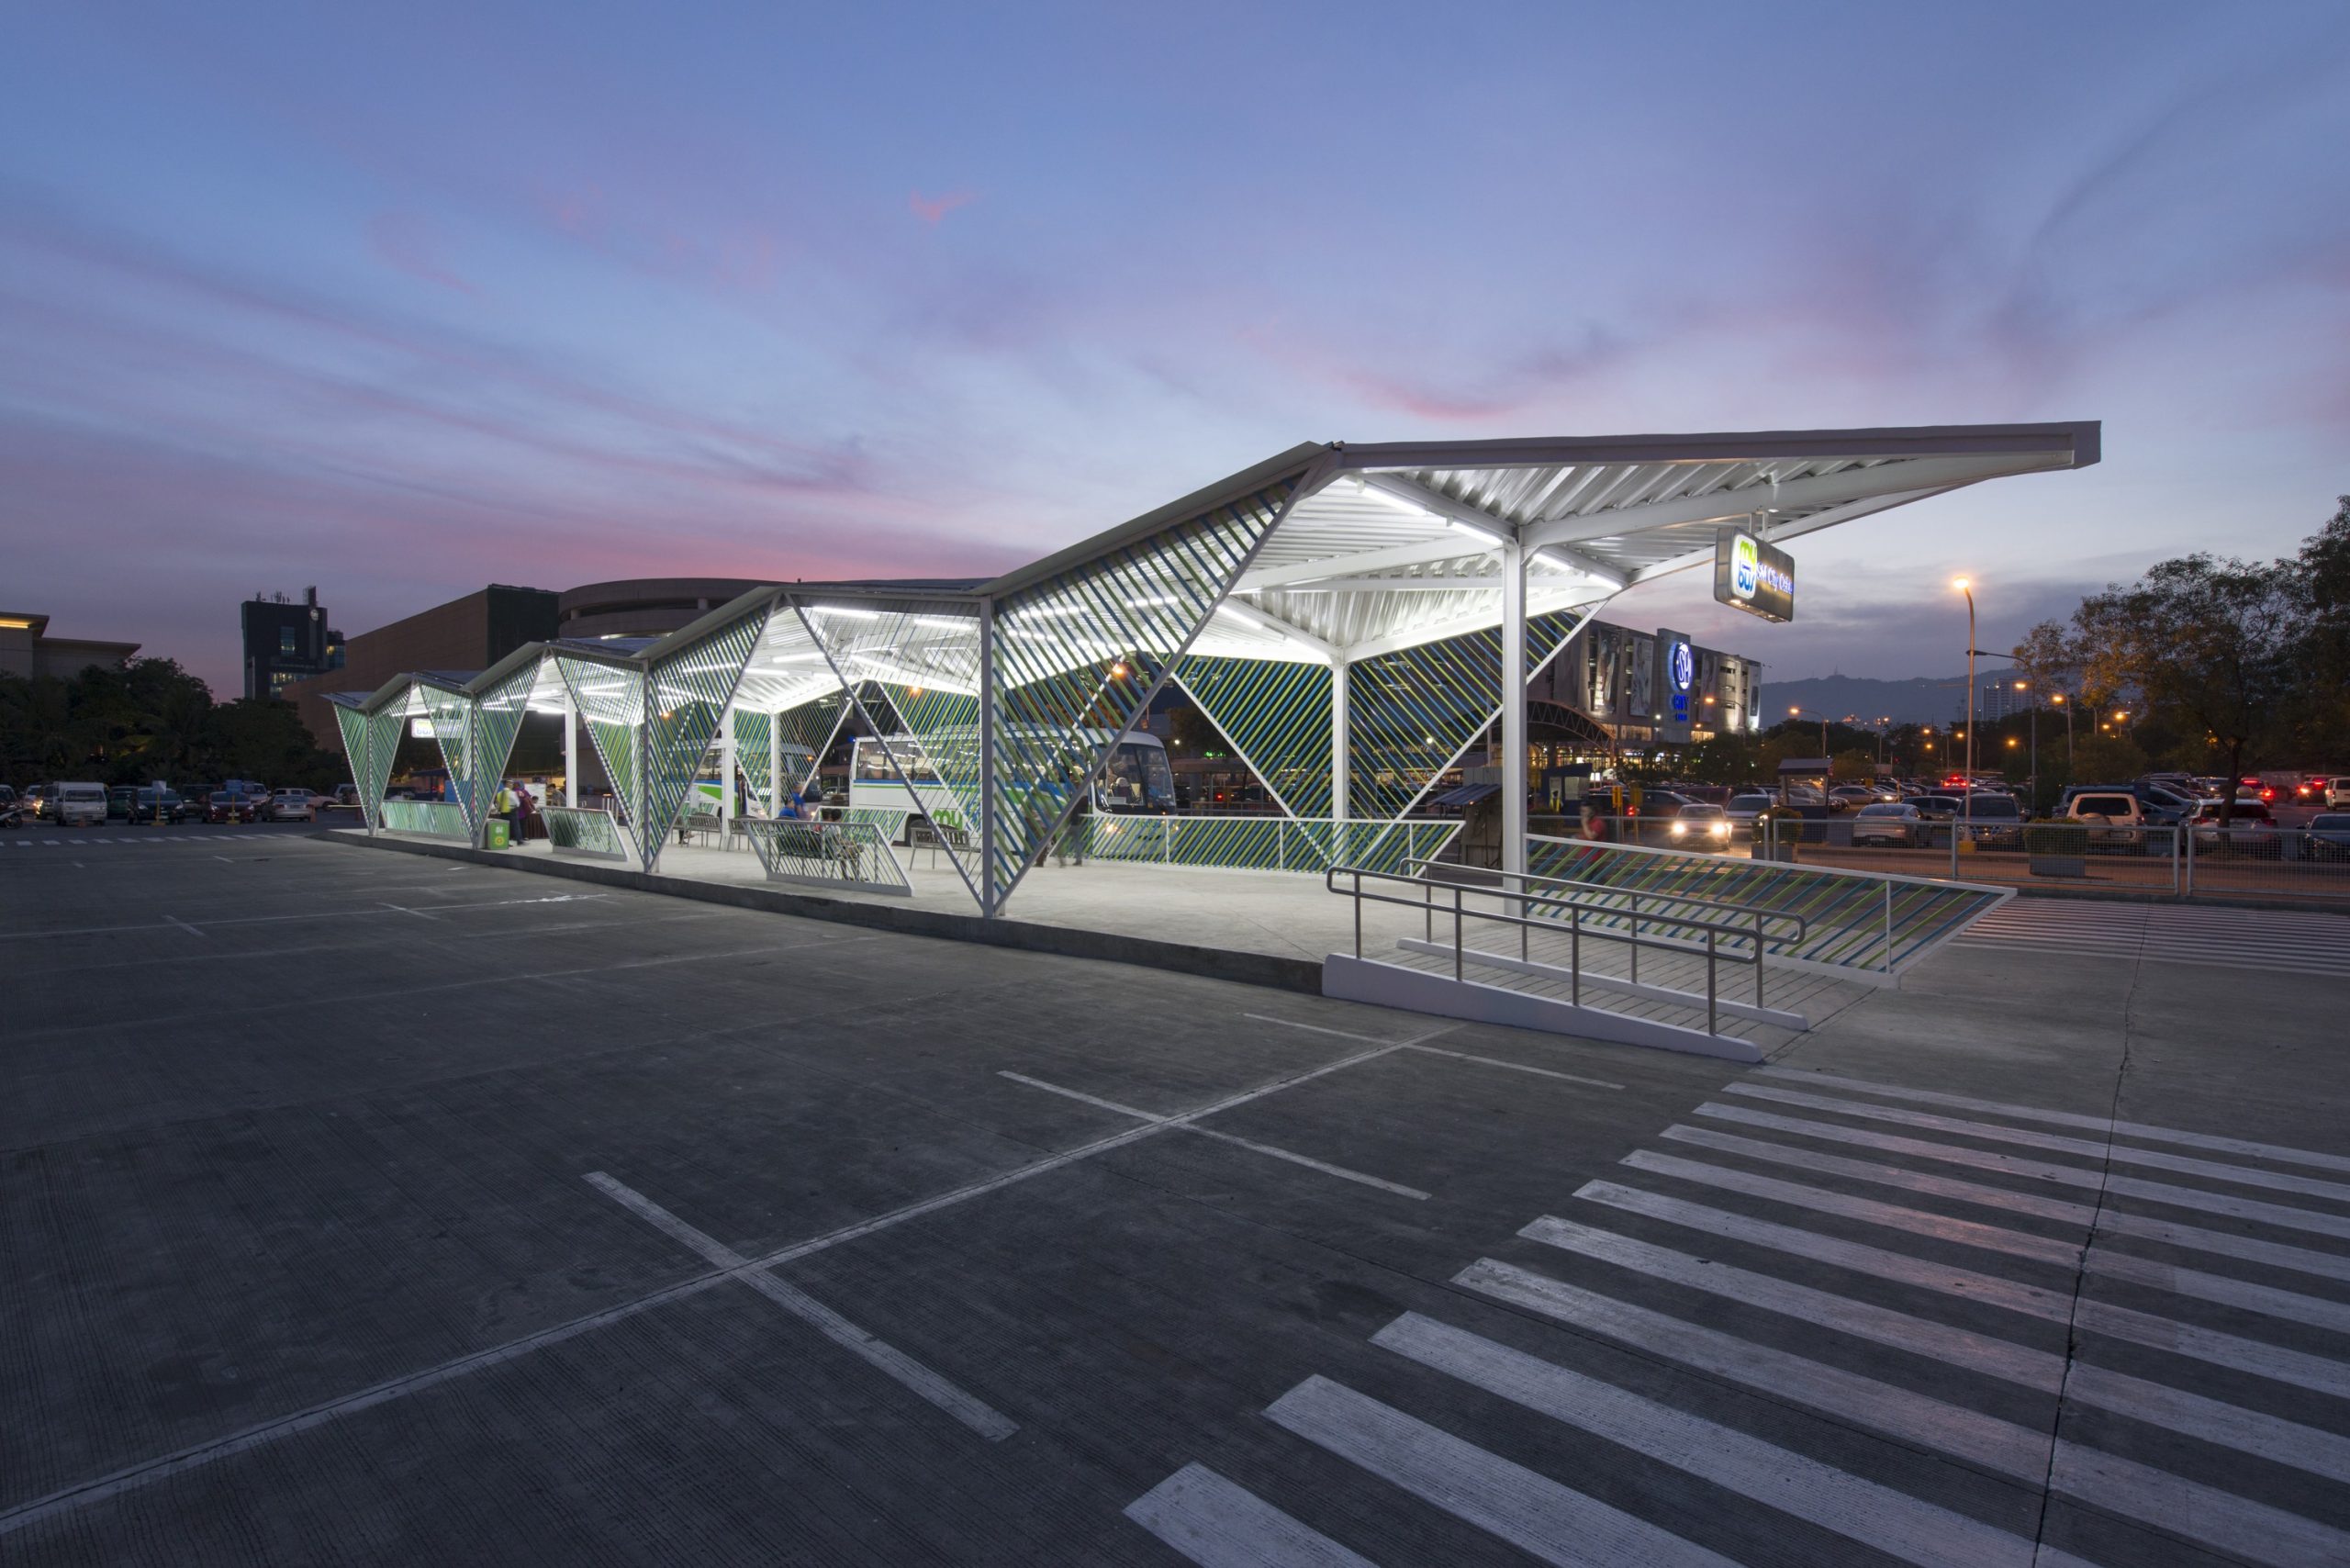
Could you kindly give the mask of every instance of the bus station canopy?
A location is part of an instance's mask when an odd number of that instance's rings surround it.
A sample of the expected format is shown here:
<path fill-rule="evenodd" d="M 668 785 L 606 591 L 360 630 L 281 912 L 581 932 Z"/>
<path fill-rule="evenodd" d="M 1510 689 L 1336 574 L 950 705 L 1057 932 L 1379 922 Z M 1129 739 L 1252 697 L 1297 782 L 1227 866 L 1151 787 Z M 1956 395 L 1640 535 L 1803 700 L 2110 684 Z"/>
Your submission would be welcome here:
<path fill-rule="evenodd" d="M 622 798 L 647 869 L 709 746 L 740 713 L 777 725 L 811 703 L 887 706 L 875 733 L 912 734 L 962 807 L 968 849 L 956 862 L 984 913 L 996 913 L 1069 804 L 1072 792 L 1169 681 L 1182 686 L 1293 817 L 1337 823 L 1399 818 L 1497 720 L 1520 778 L 1504 780 L 1505 866 L 1522 857 L 1525 684 L 1606 601 L 1639 584 L 1713 561 L 1718 530 L 1736 524 L 1771 546 L 1992 478 L 2082 467 L 2098 460 L 2098 424 L 2068 423 L 1302 445 L 1000 577 L 777 584 L 752 591 L 659 641 L 537 643 L 471 678 L 421 672 L 337 700 L 365 800 L 379 802 L 399 719 L 430 715 L 455 776 L 494 782 L 525 710 L 577 714 Z"/>

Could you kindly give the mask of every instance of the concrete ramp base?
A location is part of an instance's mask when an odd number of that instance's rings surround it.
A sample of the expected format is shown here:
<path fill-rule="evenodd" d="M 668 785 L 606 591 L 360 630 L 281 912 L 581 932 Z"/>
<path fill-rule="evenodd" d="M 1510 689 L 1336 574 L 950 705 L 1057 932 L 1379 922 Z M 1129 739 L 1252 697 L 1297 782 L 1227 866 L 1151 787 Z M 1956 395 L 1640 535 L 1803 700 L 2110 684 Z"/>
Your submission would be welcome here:
<path fill-rule="evenodd" d="M 1376 960 L 1333 954 L 1323 961 L 1323 995 L 1424 1014 L 1750 1063 L 1762 1060 L 1762 1049 L 1751 1042 L 1514 991 L 1472 980 L 1460 980 Z"/>

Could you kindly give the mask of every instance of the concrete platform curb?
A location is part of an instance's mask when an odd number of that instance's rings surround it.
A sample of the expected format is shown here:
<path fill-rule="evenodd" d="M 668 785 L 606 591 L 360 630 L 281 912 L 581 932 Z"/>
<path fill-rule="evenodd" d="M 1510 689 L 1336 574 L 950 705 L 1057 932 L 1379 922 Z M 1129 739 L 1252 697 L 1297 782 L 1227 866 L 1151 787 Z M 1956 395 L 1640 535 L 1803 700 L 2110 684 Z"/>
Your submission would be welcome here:
<path fill-rule="evenodd" d="M 1323 966 L 1315 960 L 1210 947 L 1013 920 L 847 901 L 767 887 L 704 882 L 584 861 L 560 860 L 336 829 L 312 835 L 324 842 L 459 861 L 780 914 L 919 935 L 1148 968 L 1316 995 L 1322 994 Z"/>

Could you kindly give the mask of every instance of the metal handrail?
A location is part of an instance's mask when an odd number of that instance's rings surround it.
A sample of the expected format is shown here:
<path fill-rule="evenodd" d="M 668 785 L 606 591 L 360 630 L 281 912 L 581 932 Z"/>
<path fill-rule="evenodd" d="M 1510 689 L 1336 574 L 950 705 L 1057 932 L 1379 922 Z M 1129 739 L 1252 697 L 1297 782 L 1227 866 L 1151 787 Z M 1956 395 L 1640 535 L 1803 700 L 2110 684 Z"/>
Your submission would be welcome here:
<path fill-rule="evenodd" d="M 1796 928 L 1793 936 L 1773 935 L 1771 941 L 1799 945 L 1808 939 L 1808 919 L 1796 913 L 1774 909 L 1763 905 L 1700 895 L 1631 889 L 1617 884 L 1540 873 L 1513 872 L 1484 868 L 1464 868 L 1453 863 L 1407 857 L 1404 866 L 1459 870 L 1474 869 L 1478 875 L 1495 877 L 1510 881 L 1588 890 L 1634 901 L 1645 897 L 1669 903 L 1691 905 L 1767 920 L 1792 922 Z M 1530 894 L 1511 894 L 1505 889 L 1505 896 L 1535 897 Z M 1669 917 L 1651 916 L 1663 921 Z"/>
<path fill-rule="evenodd" d="M 1530 930 L 1563 932 L 1570 941 L 1571 1001 L 1580 1006 L 1582 941 L 1587 933 L 1594 940 L 1620 942 L 1631 950 L 1631 982 L 1638 985 L 1637 957 L 1642 946 L 1685 954 L 1693 950 L 1686 941 L 1642 937 L 1637 921 L 1629 933 L 1597 925 L 1586 931 L 1581 921 L 1584 913 L 1620 918 L 1626 912 L 1622 905 L 1566 897 L 1543 897 L 1539 902 L 1567 911 L 1567 920 L 1464 909 L 1463 895 L 1475 890 L 1526 905 L 1527 894 L 1503 890 L 1474 889 L 1459 882 L 1436 883 L 1419 876 L 1367 868 L 1332 865 L 1325 873 L 1326 890 L 1354 899 L 1354 953 L 1362 958 L 1362 905 L 1365 901 L 1425 910 L 1427 940 L 1433 944 L 1434 892 L 1439 885 L 1452 889 L 1453 951 L 1456 982 L 1465 980 L 1464 922 L 1472 919 L 1519 928 L 1521 935 L 1521 961 L 1525 961 Z M 1764 941 L 1756 926 L 1681 917 L 1650 915 L 1650 920 L 1705 934 L 1707 1033 L 1718 1033 L 1718 964 L 1724 958 L 1751 966 L 1755 973 L 1755 1006 L 1764 1006 Z M 1402 883 L 1420 890 L 1419 899 L 1364 890 L 1366 877 L 1379 882 Z M 1751 951 L 1742 958 L 1735 947 L 1725 954 L 1720 946 L 1721 938 L 1751 939 Z M 1335 884 L 1340 874 L 1352 878 L 1352 887 L 1342 890 Z M 1610 897 L 1623 897 L 1622 890 L 1610 890 Z"/>

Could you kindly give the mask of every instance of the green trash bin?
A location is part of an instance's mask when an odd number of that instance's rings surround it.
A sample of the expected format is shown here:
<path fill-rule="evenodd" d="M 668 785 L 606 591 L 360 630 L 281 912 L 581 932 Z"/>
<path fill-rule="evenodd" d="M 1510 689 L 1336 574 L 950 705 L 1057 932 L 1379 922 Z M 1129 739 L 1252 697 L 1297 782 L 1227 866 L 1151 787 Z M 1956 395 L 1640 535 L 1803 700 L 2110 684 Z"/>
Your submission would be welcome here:
<path fill-rule="evenodd" d="M 494 818 L 487 823 L 487 847 L 493 850 L 502 850 L 509 847 L 509 824 L 506 820 Z"/>

